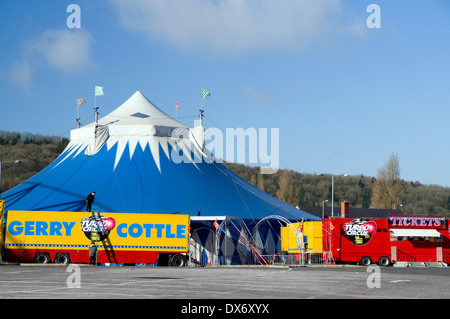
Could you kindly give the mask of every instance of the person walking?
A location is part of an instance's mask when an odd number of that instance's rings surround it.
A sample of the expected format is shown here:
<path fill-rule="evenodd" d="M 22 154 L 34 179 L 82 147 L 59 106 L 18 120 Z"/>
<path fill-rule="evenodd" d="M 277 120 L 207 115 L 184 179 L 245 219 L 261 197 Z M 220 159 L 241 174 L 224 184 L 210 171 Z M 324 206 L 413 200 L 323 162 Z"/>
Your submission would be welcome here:
<path fill-rule="evenodd" d="M 93 193 L 88 194 L 86 198 L 86 212 L 91 212 L 92 210 L 92 205 L 94 201 L 96 192 L 91 192 Z"/>
<path fill-rule="evenodd" d="M 91 241 L 91 243 L 89 247 L 89 264 L 95 265 L 96 263 L 96 256 L 97 248 L 94 242 L 95 241 Z"/>

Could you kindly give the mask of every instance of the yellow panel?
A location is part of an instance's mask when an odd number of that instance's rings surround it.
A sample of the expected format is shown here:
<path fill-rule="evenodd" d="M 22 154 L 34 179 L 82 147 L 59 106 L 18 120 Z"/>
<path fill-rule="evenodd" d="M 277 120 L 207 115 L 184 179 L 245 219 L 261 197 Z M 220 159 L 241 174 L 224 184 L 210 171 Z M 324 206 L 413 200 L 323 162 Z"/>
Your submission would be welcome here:
<path fill-rule="evenodd" d="M 313 222 L 303 222 L 302 233 L 300 233 L 300 236 L 306 236 L 307 238 L 308 248 L 307 252 L 311 252 L 316 253 L 322 252 L 322 221 L 315 221 Z M 281 227 L 280 233 L 281 237 L 281 250 L 285 252 L 294 253 L 299 253 L 299 248 L 297 245 L 296 234 L 290 227 L 286 226 L 287 227 Z M 293 227 L 297 230 L 301 223 L 292 223 Z M 301 250 L 305 248 L 304 244 L 301 248 Z"/>
<path fill-rule="evenodd" d="M 91 240 L 102 242 L 104 246 L 112 246 L 116 250 L 137 251 L 141 250 L 152 251 L 188 251 L 189 215 L 144 214 L 108 213 L 95 214 L 80 212 L 8 211 L 5 241 L 5 247 L 10 248 L 35 249 L 40 248 L 57 248 L 74 249 L 85 248 L 89 245 Z"/>
<path fill-rule="evenodd" d="M 304 225 L 304 234 L 307 236 L 308 240 L 308 250 L 309 252 L 318 253 L 323 251 L 322 225 L 322 221 L 316 221 L 312 222 L 305 222 Z"/>
<path fill-rule="evenodd" d="M 287 252 L 293 253 L 295 252 L 299 253 L 299 248 L 303 250 L 303 247 L 298 247 L 297 234 L 293 231 L 291 227 L 287 226 L 285 227 L 281 227 L 280 231 L 281 241 L 281 250 Z M 295 229 L 298 229 L 300 223 L 294 223 L 292 224 Z M 302 236 L 301 232 L 299 235 Z M 300 243 L 302 242 L 301 240 Z"/>

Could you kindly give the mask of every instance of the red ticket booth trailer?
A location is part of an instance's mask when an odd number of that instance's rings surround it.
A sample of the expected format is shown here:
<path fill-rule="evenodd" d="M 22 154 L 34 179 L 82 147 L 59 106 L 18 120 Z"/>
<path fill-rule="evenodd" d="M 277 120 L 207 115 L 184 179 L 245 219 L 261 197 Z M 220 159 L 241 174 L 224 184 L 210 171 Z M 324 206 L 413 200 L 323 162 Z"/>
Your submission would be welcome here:
<path fill-rule="evenodd" d="M 444 216 L 432 215 L 389 215 L 387 219 L 390 233 L 391 260 L 397 262 L 422 262 L 426 263 L 433 262 L 442 262 L 448 264 L 450 261 L 450 240 L 448 222 Z"/>
<path fill-rule="evenodd" d="M 373 263 L 378 263 L 385 266 L 391 264 L 390 249 L 390 234 L 387 219 L 347 218 L 328 218 L 323 220 L 323 237 L 324 251 L 331 252 L 336 263 L 358 263 L 362 265 L 367 266 Z"/>
<path fill-rule="evenodd" d="M 386 219 L 350 218 L 328 218 L 323 220 L 323 251 L 331 252 L 335 261 L 339 263 L 358 263 L 365 266 L 375 263 L 385 266 L 398 262 L 445 263 L 450 264 L 450 244 L 449 223 L 444 216 L 430 215 L 388 215 Z"/>

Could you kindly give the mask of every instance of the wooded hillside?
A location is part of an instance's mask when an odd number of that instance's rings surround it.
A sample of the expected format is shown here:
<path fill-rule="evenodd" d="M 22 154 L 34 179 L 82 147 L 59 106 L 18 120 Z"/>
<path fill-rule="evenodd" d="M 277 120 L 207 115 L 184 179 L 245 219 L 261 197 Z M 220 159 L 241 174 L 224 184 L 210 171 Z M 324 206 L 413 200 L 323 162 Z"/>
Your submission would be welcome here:
<path fill-rule="evenodd" d="M 0 162 L 20 160 L 22 164 L 2 163 L 1 186 L 1 193 L 26 180 L 36 174 L 50 164 L 64 149 L 69 142 L 67 138 L 39 135 L 28 133 L 8 132 L 0 131 Z"/>
<path fill-rule="evenodd" d="M 63 151 L 69 141 L 65 138 L 24 133 L 0 131 L 0 161 L 8 161 L 21 160 L 22 164 L 3 163 L 2 170 L 1 191 L 3 192 L 26 180 L 46 167 Z M 293 206 L 321 206 L 324 200 L 331 200 L 331 175 L 320 176 L 287 170 L 279 170 L 276 174 L 268 175 L 261 175 L 259 168 L 249 167 L 242 165 L 230 163 L 225 163 L 230 169 L 247 181 L 273 196 L 281 199 Z M 423 185 L 419 182 L 401 181 L 404 192 L 402 206 L 397 208 L 408 214 L 434 214 L 450 216 L 450 188 L 433 185 Z M 372 204 L 372 191 L 376 178 L 360 175 L 341 177 L 335 176 L 334 195 L 335 205 L 344 200 L 350 203 L 350 207 L 369 208 Z M 330 202 L 326 202 L 326 206 L 330 207 Z"/>

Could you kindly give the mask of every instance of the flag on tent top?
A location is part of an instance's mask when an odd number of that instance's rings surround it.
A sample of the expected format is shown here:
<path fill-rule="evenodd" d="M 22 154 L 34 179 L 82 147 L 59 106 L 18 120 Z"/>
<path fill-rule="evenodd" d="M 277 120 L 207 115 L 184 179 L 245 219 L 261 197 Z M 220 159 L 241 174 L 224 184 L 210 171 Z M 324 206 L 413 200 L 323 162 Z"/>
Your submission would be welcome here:
<path fill-rule="evenodd" d="M 103 91 L 103 87 L 95 86 L 95 96 L 100 96 L 104 95 Z"/>
<path fill-rule="evenodd" d="M 179 108 L 177 101 L 176 102 L 176 109 L 180 109 Z"/>
<path fill-rule="evenodd" d="M 211 94 L 207 91 L 202 89 L 202 98 L 205 99 L 211 96 Z"/>
<path fill-rule="evenodd" d="M 77 100 L 77 106 L 79 107 L 80 106 L 86 102 L 85 99 L 79 98 Z"/>

